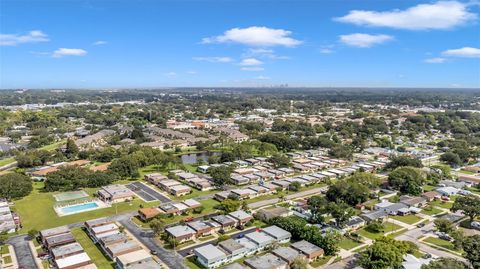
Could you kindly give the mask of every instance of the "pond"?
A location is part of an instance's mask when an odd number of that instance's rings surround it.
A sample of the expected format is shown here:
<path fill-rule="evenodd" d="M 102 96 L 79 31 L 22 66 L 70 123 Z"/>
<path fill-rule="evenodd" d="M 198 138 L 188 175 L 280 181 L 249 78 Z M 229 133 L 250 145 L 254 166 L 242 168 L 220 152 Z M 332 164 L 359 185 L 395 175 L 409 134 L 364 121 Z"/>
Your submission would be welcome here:
<path fill-rule="evenodd" d="M 183 164 L 196 164 L 198 159 L 202 159 L 205 163 L 209 163 L 208 162 L 209 157 L 214 156 L 220 156 L 221 153 L 217 152 L 200 152 L 202 153 L 197 153 L 187 154 L 181 155 L 181 160 Z"/>

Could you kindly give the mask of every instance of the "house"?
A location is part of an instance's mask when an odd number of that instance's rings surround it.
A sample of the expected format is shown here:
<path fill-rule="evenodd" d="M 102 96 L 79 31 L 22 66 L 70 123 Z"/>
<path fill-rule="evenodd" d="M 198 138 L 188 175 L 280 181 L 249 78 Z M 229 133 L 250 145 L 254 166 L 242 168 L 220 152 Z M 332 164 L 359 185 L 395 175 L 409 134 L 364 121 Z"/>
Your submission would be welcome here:
<path fill-rule="evenodd" d="M 92 233 L 93 228 L 101 226 L 108 224 L 112 224 L 115 222 L 110 219 L 106 217 L 102 217 L 104 218 L 100 218 L 86 221 L 84 224 L 87 229 L 90 232 L 88 233 Z"/>
<path fill-rule="evenodd" d="M 152 208 L 140 208 L 138 211 L 140 219 L 141 219 L 144 221 L 146 221 L 155 217 L 161 213 L 161 212 L 158 208 L 154 207 Z"/>
<path fill-rule="evenodd" d="M 200 247 L 194 249 L 193 251 L 195 255 L 198 262 L 202 265 L 207 268 L 215 268 L 220 266 L 223 264 L 227 261 L 227 256 L 225 252 L 222 249 L 211 244 L 207 244 L 207 245 Z"/>
<path fill-rule="evenodd" d="M 222 201 L 229 198 L 229 196 L 231 192 L 229 191 L 221 191 L 223 192 L 219 192 L 214 195 L 214 199 L 219 200 L 217 201 Z"/>
<path fill-rule="evenodd" d="M 202 206 L 200 202 L 199 202 L 194 199 L 188 199 L 182 202 L 182 203 L 186 205 L 188 207 L 194 209 L 192 208 L 196 208 Z"/>
<path fill-rule="evenodd" d="M 352 216 L 345 225 L 347 230 L 356 230 L 364 226 L 365 225 L 365 221 L 361 218 L 357 216 Z"/>
<path fill-rule="evenodd" d="M 213 230 L 212 226 L 205 222 L 200 220 L 196 221 L 187 223 L 187 226 L 193 229 L 196 233 L 196 235 L 194 236 L 199 237 L 204 236 L 212 234 Z"/>
<path fill-rule="evenodd" d="M 231 190 L 231 195 L 241 200 L 244 199 L 252 198 L 256 197 L 258 193 L 250 189 L 233 189 L 235 190 Z"/>
<path fill-rule="evenodd" d="M 150 173 L 152 174 L 148 174 L 144 175 L 144 180 L 156 186 L 158 186 L 159 182 L 169 179 L 164 175 L 163 175 L 160 173 Z"/>
<path fill-rule="evenodd" d="M 231 217 L 223 215 L 218 215 L 213 217 L 212 216 L 212 220 L 218 223 L 221 227 L 221 231 L 227 231 L 231 229 L 235 226 L 236 222 L 236 220 Z"/>
<path fill-rule="evenodd" d="M 116 244 L 112 244 L 105 247 L 105 251 L 110 258 L 113 259 L 117 257 L 122 255 L 140 250 L 142 250 L 142 248 L 136 241 L 132 240 L 128 240 Z"/>
<path fill-rule="evenodd" d="M 58 227 L 49 229 L 43 230 L 39 232 L 41 240 L 45 243 L 45 240 L 50 237 L 53 237 L 58 235 L 70 233 L 70 231 L 68 227 L 66 226 L 62 226 Z"/>
<path fill-rule="evenodd" d="M 53 248 L 50 251 L 53 258 L 56 259 L 66 258 L 66 257 L 75 255 L 84 252 L 84 250 L 79 243 L 75 242 L 73 243 L 64 245 Z"/>
<path fill-rule="evenodd" d="M 468 187 L 469 184 L 467 182 L 463 181 L 459 181 L 445 180 L 441 180 L 439 183 L 440 186 L 445 185 L 443 186 L 449 187 L 453 187 L 458 189 L 462 189 Z"/>
<path fill-rule="evenodd" d="M 372 221 L 379 220 L 380 220 L 387 216 L 388 214 L 387 212 L 382 210 L 377 210 L 379 211 L 374 211 L 363 213 L 359 216 L 362 218 L 368 223 Z"/>
<path fill-rule="evenodd" d="M 440 187 L 442 188 L 437 188 L 435 191 L 439 193 L 443 196 L 447 196 L 456 195 L 460 190 L 454 187 Z"/>
<path fill-rule="evenodd" d="M 55 259 L 54 262 L 57 268 L 60 269 L 65 269 L 84 268 L 88 268 L 85 266 L 87 266 L 93 263 L 87 253 L 83 252 L 77 254 L 65 257 L 59 259 Z"/>
<path fill-rule="evenodd" d="M 311 262 L 324 255 L 324 250 L 321 248 L 307 241 L 303 240 L 291 244 L 290 247 L 297 250 L 304 255 Z"/>
<path fill-rule="evenodd" d="M 117 234 L 113 234 L 105 236 L 104 236 L 98 239 L 98 243 L 105 249 L 107 246 L 119 243 L 128 241 L 128 238 L 126 234 L 124 233 L 115 233 Z"/>
<path fill-rule="evenodd" d="M 158 269 L 162 268 L 160 264 L 154 260 L 148 252 L 143 249 L 137 251 L 118 256 L 116 259 L 116 268 L 121 269 Z"/>
<path fill-rule="evenodd" d="M 277 226 L 273 225 L 265 228 L 263 228 L 262 232 L 274 238 L 277 242 L 282 243 L 286 243 L 290 241 L 291 237 L 291 233 Z"/>
<path fill-rule="evenodd" d="M 101 225 L 94 227 L 89 230 L 90 235 L 97 240 L 102 237 L 107 236 L 113 234 L 119 233 L 119 227 L 114 223 L 106 223 L 108 224 Z"/>
<path fill-rule="evenodd" d="M 191 188 L 185 185 L 177 185 L 170 187 L 170 191 L 169 189 L 170 194 L 171 194 L 178 197 L 179 196 L 187 195 L 188 194 L 192 192 Z"/>
<path fill-rule="evenodd" d="M 113 203 L 122 202 L 133 199 L 134 195 L 134 193 L 124 185 L 114 184 L 115 185 L 110 185 L 102 187 L 97 193 L 99 198 L 104 201 Z"/>
<path fill-rule="evenodd" d="M 175 207 L 173 202 L 169 202 L 171 203 L 164 203 L 160 204 L 158 208 L 164 212 L 166 214 L 170 214 L 174 215 L 182 212 L 177 208 L 179 207 Z"/>
<path fill-rule="evenodd" d="M 224 252 L 226 252 L 230 260 L 235 260 L 243 257 L 247 255 L 250 251 L 250 249 L 236 240 L 232 239 L 227 239 L 227 240 L 219 242 L 217 246 L 221 247 Z"/>
<path fill-rule="evenodd" d="M 276 241 L 275 238 L 272 237 L 265 233 L 259 231 L 255 231 L 244 235 L 246 236 L 245 237 L 254 243 L 257 247 L 257 249 L 261 250 L 272 244 Z"/>
<path fill-rule="evenodd" d="M 272 254 L 273 254 L 281 259 L 286 262 L 287 262 L 288 265 L 292 265 L 294 261 L 298 258 L 302 258 L 305 256 L 298 251 L 292 248 L 288 247 L 280 247 L 273 250 L 272 249 Z"/>
<path fill-rule="evenodd" d="M 264 221 L 267 221 L 275 217 L 285 217 L 291 215 L 291 214 L 290 210 L 284 207 L 273 207 L 275 208 L 263 209 L 258 210 L 256 214 L 258 218 Z"/>
<path fill-rule="evenodd" d="M 177 225 L 179 226 L 175 226 L 167 228 L 165 230 L 169 236 L 170 236 L 181 243 L 184 242 L 191 240 L 195 237 L 196 233 L 196 231 L 189 227 L 185 225 Z"/>
<path fill-rule="evenodd" d="M 439 192 L 435 191 L 429 191 L 424 193 L 423 192 L 422 197 L 424 197 L 425 198 L 427 202 L 432 202 L 430 201 L 436 200 L 441 198 L 441 194 Z"/>
<path fill-rule="evenodd" d="M 228 216 L 234 219 L 235 219 L 237 225 L 242 226 L 246 224 L 248 222 L 253 219 L 253 216 L 249 214 L 242 210 L 238 210 L 228 214 Z"/>
<path fill-rule="evenodd" d="M 250 181 L 250 179 L 244 176 L 237 174 L 232 174 L 230 178 L 231 182 L 235 185 L 245 185 L 249 183 Z"/>
<path fill-rule="evenodd" d="M 268 253 L 268 254 L 261 256 L 256 256 L 246 259 L 244 263 L 253 269 L 288 269 L 289 267 L 287 263 L 278 257 L 272 254 Z"/>
<path fill-rule="evenodd" d="M 76 242 L 74 237 L 73 236 L 70 231 L 67 233 L 65 233 L 53 236 L 47 237 L 44 242 L 44 244 L 47 249 L 51 249 L 58 246 L 69 244 Z"/>
<path fill-rule="evenodd" d="M 400 202 L 410 207 L 415 207 L 420 208 L 426 205 L 427 200 L 423 197 L 414 197 L 406 195 L 402 195 L 404 196 L 400 196 Z"/>

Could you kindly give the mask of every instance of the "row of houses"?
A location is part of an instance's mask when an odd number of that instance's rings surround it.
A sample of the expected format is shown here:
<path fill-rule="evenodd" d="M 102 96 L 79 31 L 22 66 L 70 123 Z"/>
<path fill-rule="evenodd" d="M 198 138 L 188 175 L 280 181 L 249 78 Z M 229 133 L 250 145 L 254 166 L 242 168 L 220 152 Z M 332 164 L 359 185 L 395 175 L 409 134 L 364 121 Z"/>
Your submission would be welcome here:
<path fill-rule="evenodd" d="M 80 244 L 77 242 L 67 226 L 63 226 L 40 231 L 40 237 L 41 241 L 51 258 L 51 263 L 59 269 L 74 269 L 78 268 L 87 269 L 95 269 L 97 268 L 91 259 Z"/>
<path fill-rule="evenodd" d="M 422 207 L 426 206 L 426 205 L 430 198 L 429 194 L 428 193 L 426 197 L 412 196 L 405 195 L 400 197 L 400 201 L 396 203 L 389 202 L 388 200 L 383 200 L 379 203 L 374 205 L 374 210 L 365 212 L 360 215 L 366 222 L 381 219 L 389 215 L 398 215 L 402 216 L 410 214 L 415 214 L 420 212 Z"/>
<path fill-rule="evenodd" d="M 291 237 L 290 233 L 276 226 L 270 226 L 262 229 L 258 229 L 243 236 L 219 242 L 217 245 L 210 244 L 193 249 L 197 261 L 206 268 L 215 268 L 255 254 L 265 250 L 275 244 L 286 244 L 290 242 Z M 288 246 L 284 246 L 273 249 L 272 252 L 262 256 L 255 256 L 245 259 L 244 263 L 251 269 L 288 268 L 297 258 L 302 258 L 310 262 L 324 255 L 323 249 L 306 241 L 299 241 Z M 239 264 L 235 264 L 235 266 L 244 267 Z"/>
<path fill-rule="evenodd" d="M 127 201 L 133 199 L 135 195 L 134 192 L 129 189 L 124 185 L 118 184 L 111 184 L 113 185 L 109 185 L 101 187 L 97 192 L 97 196 L 103 201 L 109 203 L 115 203 Z"/>
<path fill-rule="evenodd" d="M 176 180 L 170 179 L 167 177 L 159 173 L 151 173 L 153 174 L 148 174 L 144 176 L 144 179 L 148 182 L 152 184 L 170 194 L 176 196 L 181 196 L 186 195 L 192 192 L 191 188 Z M 211 185 L 208 186 L 211 187 Z"/>
<path fill-rule="evenodd" d="M 130 238 L 115 222 L 107 218 L 101 218 L 99 219 L 91 220 L 84 223 L 86 230 L 91 238 L 111 260 L 115 261 L 117 269 L 148 269 L 161 268 L 161 265 L 155 260 L 153 258 L 148 251 L 143 248 L 134 238 Z"/>
<path fill-rule="evenodd" d="M 77 161 L 66 162 L 62 162 L 54 164 L 47 166 L 41 167 L 34 171 L 30 172 L 30 174 L 33 178 L 38 179 L 42 179 L 43 180 L 48 175 L 46 174 L 52 173 L 57 171 L 62 167 L 74 166 L 78 166 L 83 167 L 89 165 L 91 162 L 87 160 L 75 160 Z"/>
<path fill-rule="evenodd" d="M 212 183 L 208 179 L 199 176 L 193 173 L 182 171 L 184 170 L 171 170 L 172 173 L 192 187 L 202 191 L 207 191 L 213 189 Z M 160 188 L 169 187 L 161 182 L 168 180 L 168 178 L 160 173 L 152 173 L 144 175 L 144 179 L 148 182 Z"/>
<path fill-rule="evenodd" d="M 202 206 L 200 202 L 199 202 L 194 199 L 188 199 L 181 202 L 176 202 L 174 201 L 160 204 L 158 207 L 142 208 L 138 210 L 139 216 L 143 221 L 149 220 L 161 214 L 172 215 L 179 215 L 189 210 L 193 210 Z"/>
<path fill-rule="evenodd" d="M 249 214 L 242 210 L 238 210 L 230 213 L 227 215 L 217 215 L 212 217 L 208 220 L 199 220 L 188 222 L 184 225 L 178 225 L 166 228 L 165 230 L 168 235 L 179 242 L 184 242 L 192 240 L 199 238 L 203 236 L 207 236 L 218 232 L 223 233 L 237 227 L 245 226 L 249 222 L 253 220 L 253 216 Z"/>
<path fill-rule="evenodd" d="M 0 233 L 14 233 L 18 227 L 20 227 L 21 224 L 19 216 L 13 213 L 12 212 L 10 208 L 7 200 L 4 200 L 0 199 Z"/>

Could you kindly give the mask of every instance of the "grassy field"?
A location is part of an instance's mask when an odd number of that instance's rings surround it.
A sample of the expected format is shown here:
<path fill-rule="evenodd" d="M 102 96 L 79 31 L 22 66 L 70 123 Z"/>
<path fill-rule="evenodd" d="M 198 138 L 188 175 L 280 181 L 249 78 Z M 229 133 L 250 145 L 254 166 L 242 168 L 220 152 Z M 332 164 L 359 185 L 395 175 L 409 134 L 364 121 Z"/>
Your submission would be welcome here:
<path fill-rule="evenodd" d="M 71 223 L 81 222 L 92 219 L 113 215 L 124 212 L 138 210 L 141 204 L 145 207 L 157 205 L 160 203 L 158 202 L 154 202 L 148 203 L 144 202 L 140 199 L 135 199 L 131 202 L 118 203 L 111 207 L 62 217 L 59 217 L 54 210 L 55 199 L 52 197 L 56 193 L 43 192 L 43 188 L 44 184 L 40 182 L 34 182 L 34 189 L 30 195 L 14 202 L 14 210 L 19 214 L 22 219 L 23 228 L 18 233 L 25 233 L 32 229 L 41 230 Z M 97 189 L 85 189 L 86 192 L 90 194 L 94 193 Z"/>
<path fill-rule="evenodd" d="M 0 254 L 3 255 L 7 254 L 9 253 L 9 249 L 7 245 L 4 245 L 0 246 Z"/>
<path fill-rule="evenodd" d="M 351 239 L 344 237 L 343 238 L 339 243 L 340 248 L 347 250 L 349 250 L 358 246 L 362 244 L 362 243 L 357 242 Z"/>
<path fill-rule="evenodd" d="M 437 246 L 442 247 L 449 250 L 454 251 L 455 251 L 455 249 L 453 245 L 450 241 L 445 240 L 434 237 L 429 237 L 425 239 L 422 241 L 427 242 L 433 244 Z"/>
<path fill-rule="evenodd" d="M 94 244 L 85 231 L 82 230 L 82 228 L 75 228 L 71 230 L 74 236 L 77 241 L 84 249 L 91 259 L 99 269 L 110 269 L 115 268 L 114 262 L 108 259 L 102 252 L 96 244 Z"/>
<path fill-rule="evenodd" d="M 405 223 L 409 224 L 413 224 L 418 222 L 422 220 L 423 219 L 415 215 L 407 215 L 405 216 L 392 216 L 391 218 L 402 222 Z"/>
<path fill-rule="evenodd" d="M 435 215 L 442 213 L 443 211 L 437 208 L 433 207 L 428 207 L 424 209 L 420 212 L 423 214 L 432 216 Z"/>
<path fill-rule="evenodd" d="M 0 162 L 0 167 L 3 166 L 7 165 L 11 163 L 15 162 L 15 161 L 14 157 L 10 157 L 10 158 L 1 159 Z"/>
<path fill-rule="evenodd" d="M 385 228 L 385 232 L 373 233 L 369 231 L 365 230 L 367 229 L 365 228 L 360 229 L 358 233 L 363 236 L 373 240 L 377 239 L 383 236 L 384 236 L 385 233 L 398 230 L 402 228 L 401 226 L 389 222 L 385 222 L 384 224 Z"/>
<path fill-rule="evenodd" d="M 430 205 L 439 207 L 443 208 L 448 209 L 452 208 L 453 204 L 453 202 L 444 201 L 436 200 L 431 202 L 430 201 Z"/>

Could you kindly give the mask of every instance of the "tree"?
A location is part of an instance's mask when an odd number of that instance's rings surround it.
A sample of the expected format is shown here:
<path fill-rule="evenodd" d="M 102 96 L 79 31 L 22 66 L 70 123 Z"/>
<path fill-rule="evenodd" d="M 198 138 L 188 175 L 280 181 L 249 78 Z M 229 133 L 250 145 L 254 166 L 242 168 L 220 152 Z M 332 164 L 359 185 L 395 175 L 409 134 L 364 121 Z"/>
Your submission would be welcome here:
<path fill-rule="evenodd" d="M 440 156 L 440 160 L 448 164 L 453 167 L 462 165 L 462 163 L 463 163 L 458 154 L 450 151 L 445 153 Z"/>
<path fill-rule="evenodd" d="M 453 222 L 447 219 L 438 218 L 434 220 L 434 223 L 438 231 L 445 233 L 449 233 L 455 229 Z"/>
<path fill-rule="evenodd" d="M 462 245 L 463 247 L 464 253 L 464 257 L 470 262 L 474 269 L 476 269 L 480 268 L 480 235 L 478 234 L 476 235 L 470 236 L 465 238 Z"/>
<path fill-rule="evenodd" d="M 344 145 L 338 144 L 331 148 L 328 152 L 329 156 L 336 158 L 349 159 L 351 158 L 353 153 L 350 147 Z"/>
<path fill-rule="evenodd" d="M 459 210 L 464 211 L 462 212 L 466 215 L 470 217 L 470 222 L 474 221 L 475 218 L 480 215 L 480 197 L 473 195 L 469 195 L 467 196 L 461 196 L 456 199 L 451 209 L 452 212 L 455 212 Z"/>
<path fill-rule="evenodd" d="M 380 269 L 397 268 L 401 268 L 403 260 L 403 256 L 407 253 L 407 249 L 404 248 L 402 243 L 393 239 L 385 237 L 381 237 L 383 238 L 378 239 L 370 246 L 363 252 L 358 260 L 359 265 L 366 269 Z"/>
<path fill-rule="evenodd" d="M 366 230 L 371 232 L 374 233 L 379 233 L 384 231 L 385 229 L 385 228 L 384 224 L 380 221 L 373 221 L 366 226 Z"/>
<path fill-rule="evenodd" d="M 327 200 L 334 202 L 344 202 L 352 206 L 365 202 L 369 197 L 370 191 L 368 187 L 360 183 L 347 180 L 340 180 L 334 184 L 330 186 L 326 194 Z"/>
<path fill-rule="evenodd" d="M 297 257 L 293 262 L 290 267 L 293 269 L 307 269 L 309 268 L 309 264 L 307 260 L 303 257 Z"/>
<path fill-rule="evenodd" d="M 26 196 L 33 190 L 31 178 L 27 176 L 22 174 L 16 173 L 8 173 L 0 176 L 0 196 L 9 200 L 12 199 L 21 198 Z"/>
<path fill-rule="evenodd" d="M 403 193 L 414 195 L 420 195 L 423 191 L 422 185 L 424 184 L 425 178 L 421 171 L 416 168 L 407 166 L 405 167 L 401 167 L 397 168 L 389 174 L 388 179 L 389 185 L 396 189 L 400 190 Z"/>
<path fill-rule="evenodd" d="M 241 202 L 237 200 L 229 199 L 229 198 L 224 200 L 219 204 L 214 207 L 216 208 L 223 211 L 226 214 L 235 211 L 239 209 L 241 205 Z"/>
<path fill-rule="evenodd" d="M 288 189 L 291 191 L 296 192 L 300 189 L 301 185 L 300 182 L 296 181 L 293 182 L 292 182 L 288 185 Z"/>
<path fill-rule="evenodd" d="M 65 153 L 68 158 L 72 158 L 76 156 L 79 152 L 79 149 L 75 143 L 72 139 L 68 139 L 66 145 Z"/>
<path fill-rule="evenodd" d="M 32 229 L 28 231 L 28 234 L 31 239 L 35 239 L 39 234 L 38 230 Z"/>
<path fill-rule="evenodd" d="M 219 166 L 217 167 L 211 167 L 209 168 L 209 172 L 213 179 L 216 186 L 223 186 L 229 183 L 232 170 L 232 168 L 227 166 Z"/>
<path fill-rule="evenodd" d="M 441 257 L 439 258 L 431 261 L 427 264 L 422 265 L 420 269 L 468 269 L 468 268 L 465 263 L 453 258 L 447 258 Z"/>
<path fill-rule="evenodd" d="M 334 218 L 338 227 L 343 228 L 348 221 L 349 221 L 351 217 L 355 215 L 355 210 L 347 204 L 342 202 L 343 203 L 335 203 L 331 202 L 328 206 L 328 210 L 333 218 Z"/>
<path fill-rule="evenodd" d="M 149 224 L 150 227 L 155 235 L 158 236 L 164 231 L 165 225 L 163 221 L 157 218 L 151 220 Z"/>
<path fill-rule="evenodd" d="M 386 165 L 385 169 L 393 170 L 399 167 L 402 167 L 407 166 L 420 168 L 423 167 L 421 160 L 407 156 L 403 155 L 402 156 L 398 156 L 391 158 L 390 162 Z"/>
<path fill-rule="evenodd" d="M 323 215 L 327 212 L 327 208 L 328 202 L 324 196 L 322 196 L 316 195 L 309 198 L 307 201 L 308 206 L 311 213 L 311 221 L 315 223 L 322 223 L 325 221 L 325 217 Z"/>
<path fill-rule="evenodd" d="M 140 165 L 137 159 L 132 156 L 124 156 L 117 159 L 113 160 L 111 164 L 108 168 L 108 170 L 113 172 L 117 174 L 118 176 L 128 178 L 136 178 L 140 175 L 138 171 Z"/>

